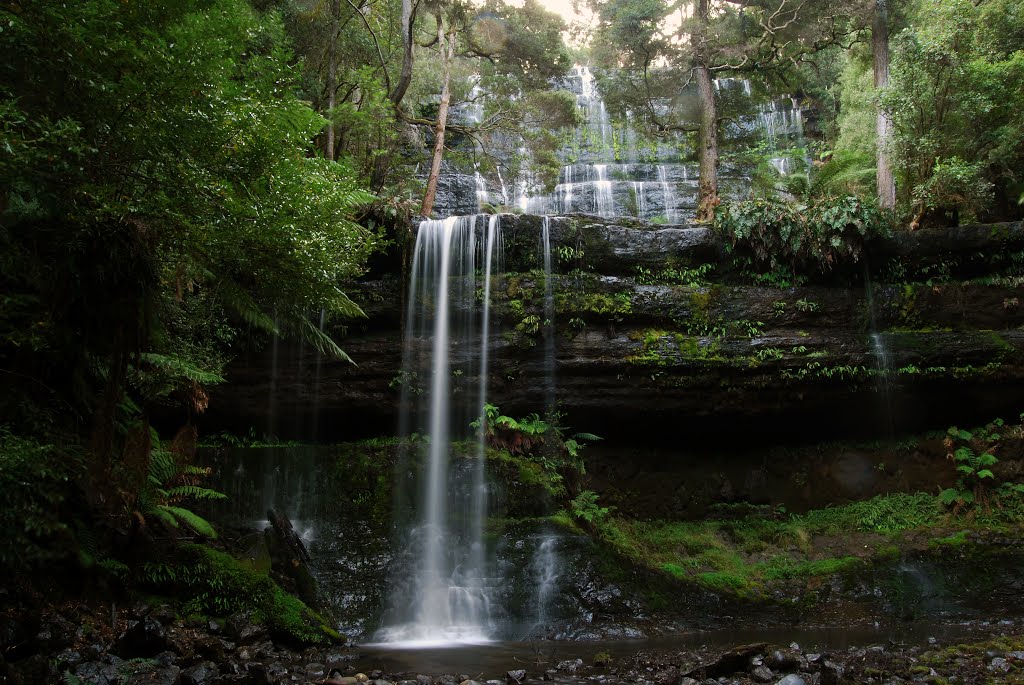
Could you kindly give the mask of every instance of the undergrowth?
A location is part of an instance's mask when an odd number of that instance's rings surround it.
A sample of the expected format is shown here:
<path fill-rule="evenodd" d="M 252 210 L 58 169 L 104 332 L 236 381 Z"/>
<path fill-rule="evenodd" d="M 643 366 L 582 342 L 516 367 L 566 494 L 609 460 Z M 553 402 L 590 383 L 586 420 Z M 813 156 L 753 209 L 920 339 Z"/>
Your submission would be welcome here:
<path fill-rule="evenodd" d="M 1020 526 L 1024 519 L 1024 497 L 1005 498 L 1002 506 L 961 516 L 948 512 L 934 495 L 918 492 L 878 496 L 872 499 L 787 517 L 763 518 L 752 512 L 747 518 L 713 519 L 694 521 L 640 521 L 610 516 L 598 526 L 597 535 L 622 556 L 677 579 L 688 581 L 713 591 L 748 598 L 762 597 L 773 584 L 819 576 L 828 576 L 865 567 L 873 561 L 886 561 L 899 554 L 895 541 L 913 531 L 934 531 L 937 536 L 947 535 L 951 526 L 997 530 Z M 863 535 L 861 542 L 851 543 L 847 537 L 855 532 Z M 815 538 L 829 538 L 831 545 L 815 545 Z"/>

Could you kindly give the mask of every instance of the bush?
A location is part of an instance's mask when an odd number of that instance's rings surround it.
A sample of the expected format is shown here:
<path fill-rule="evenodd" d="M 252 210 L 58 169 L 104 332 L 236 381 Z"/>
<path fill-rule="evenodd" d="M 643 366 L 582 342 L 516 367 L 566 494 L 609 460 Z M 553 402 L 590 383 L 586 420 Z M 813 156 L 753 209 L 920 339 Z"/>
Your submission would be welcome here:
<path fill-rule="evenodd" d="M 71 532 L 61 513 L 62 506 L 68 496 L 77 461 L 68 457 L 54 446 L 12 434 L 6 427 L 0 427 L 0 568 L 28 567 L 43 562 L 66 557 L 75 548 L 69 544 L 57 544 L 56 539 L 65 536 L 71 539 Z"/>
<path fill-rule="evenodd" d="M 838 265 L 856 263 L 863 254 L 865 242 L 889 233 L 888 223 L 878 209 L 853 196 L 819 199 L 809 205 L 798 205 L 775 199 L 761 199 L 721 204 L 716 211 L 715 227 L 723 236 L 742 264 L 757 271 L 779 272 L 787 270 L 794 274 L 826 273 Z"/>

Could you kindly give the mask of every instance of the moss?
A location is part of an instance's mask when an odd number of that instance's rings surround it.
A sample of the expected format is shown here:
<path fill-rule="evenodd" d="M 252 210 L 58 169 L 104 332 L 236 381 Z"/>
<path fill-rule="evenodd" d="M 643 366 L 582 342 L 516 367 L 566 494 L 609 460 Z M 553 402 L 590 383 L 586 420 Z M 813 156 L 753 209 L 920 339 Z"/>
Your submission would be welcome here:
<path fill-rule="evenodd" d="M 929 542 L 929 547 L 936 549 L 955 549 L 964 547 L 970 544 L 967 530 L 963 530 L 948 536 L 934 539 Z"/>
<path fill-rule="evenodd" d="M 754 593 L 754 589 L 746 578 L 738 574 L 726 572 L 706 572 L 697 575 L 696 578 L 700 584 L 714 591 L 730 593 L 738 595 L 742 597 L 749 596 Z"/>
<path fill-rule="evenodd" d="M 174 579 L 175 596 L 183 602 L 181 613 L 199 613 L 205 615 L 225 616 L 239 612 L 249 612 L 252 621 L 265 625 L 275 638 L 298 644 L 328 644 L 341 641 L 341 636 L 319 615 L 297 598 L 287 593 L 266 574 L 249 568 L 229 555 L 202 545 L 185 545 L 180 550 L 176 560 Z"/>

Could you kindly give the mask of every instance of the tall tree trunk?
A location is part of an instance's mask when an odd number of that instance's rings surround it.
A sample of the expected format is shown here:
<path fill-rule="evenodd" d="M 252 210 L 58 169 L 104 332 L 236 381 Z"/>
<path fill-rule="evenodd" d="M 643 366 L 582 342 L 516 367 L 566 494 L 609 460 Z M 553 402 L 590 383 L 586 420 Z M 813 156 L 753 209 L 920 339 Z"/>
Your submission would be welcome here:
<path fill-rule="evenodd" d="M 427 181 L 427 185 L 421 209 L 421 215 L 426 217 L 432 214 L 443 155 L 447 117 L 450 101 L 450 78 L 451 66 L 454 56 L 456 35 L 453 28 L 445 37 L 443 19 L 438 15 L 438 43 L 442 58 L 443 68 L 443 76 L 441 98 L 435 128 L 435 139 L 430 170 Z"/>
<path fill-rule="evenodd" d="M 699 185 L 697 221 L 711 221 L 714 216 L 715 207 L 719 204 L 717 172 L 719 156 L 718 151 L 718 128 L 716 98 L 711 75 L 706 58 L 706 34 L 710 19 L 709 0 L 700 0 L 698 8 L 699 30 L 695 38 L 698 42 L 696 48 L 697 64 L 696 71 L 700 111 L 698 152 L 699 166 Z"/>
<path fill-rule="evenodd" d="M 402 66 L 399 79 L 389 97 L 394 106 L 399 106 L 411 82 L 413 71 L 413 62 L 414 58 L 413 47 L 413 28 L 415 17 L 412 0 L 402 0 L 402 14 L 401 18 L 402 28 L 403 56 Z"/>
<path fill-rule="evenodd" d="M 887 113 L 879 106 L 876 118 L 877 170 L 877 190 L 878 200 L 881 207 L 891 209 L 895 207 L 895 182 L 886 149 L 891 137 L 892 123 Z M 889 53 L 887 5 L 888 0 L 875 0 L 875 7 L 872 32 L 873 52 L 873 74 L 875 90 L 880 91 L 888 87 L 889 75 Z"/>
<path fill-rule="evenodd" d="M 336 105 L 337 81 L 337 52 L 338 30 L 340 18 L 340 0 L 331 0 L 330 42 L 328 46 L 327 103 L 327 112 L 328 120 L 325 145 L 325 158 L 329 160 L 335 160 L 335 127 L 333 119 L 333 111 Z"/>

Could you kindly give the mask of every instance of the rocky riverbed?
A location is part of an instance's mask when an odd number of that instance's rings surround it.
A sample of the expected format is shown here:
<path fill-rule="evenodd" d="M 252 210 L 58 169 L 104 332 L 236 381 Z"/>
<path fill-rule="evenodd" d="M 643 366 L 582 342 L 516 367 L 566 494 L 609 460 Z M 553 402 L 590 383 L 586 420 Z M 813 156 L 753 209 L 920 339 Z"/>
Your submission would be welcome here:
<path fill-rule="evenodd" d="M 738 645 L 723 643 L 721 635 L 679 635 L 677 648 L 672 646 L 673 638 L 664 638 L 652 647 L 649 643 L 574 643 L 542 641 L 512 646 L 498 652 L 479 646 L 480 660 L 471 669 L 473 648 L 461 648 L 446 669 L 446 649 L 429 649 L 406 653 L 400 663 L 377 648 L 352 645 L 300 648 L 272 641 L 266 632 L 241 614 L 222 620 L 178 617 L 171 609 L 140 603 L 127 609 L 82 603 L 52 607 L 34 616 L 6 610 L 0 626 L 0 682 L 27 684 L 64 682 L 103 685 L 211 685 L 215 683 L 361 685 L 538 685 L 547 682 L 569 685 L 635 683 L 642 685 L 695 685 L 772 683 L 778 685 L 837 685 L 841 683 L 1024 683 L 1024 622 L 1013 620 L 920 626 L 909 632 L 894 632 L 892 638 L 850 642 L 836 637 L 845 633 L 822 631 L 820 639 L 808 633 L 803 646 L 797 642 L 774 644 L 771 639 Z"/>

